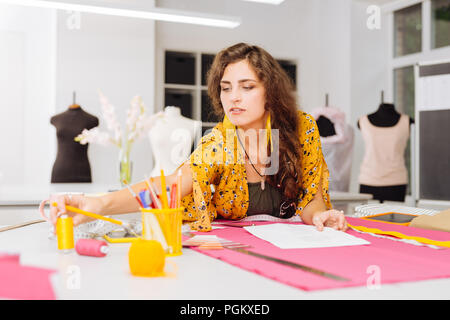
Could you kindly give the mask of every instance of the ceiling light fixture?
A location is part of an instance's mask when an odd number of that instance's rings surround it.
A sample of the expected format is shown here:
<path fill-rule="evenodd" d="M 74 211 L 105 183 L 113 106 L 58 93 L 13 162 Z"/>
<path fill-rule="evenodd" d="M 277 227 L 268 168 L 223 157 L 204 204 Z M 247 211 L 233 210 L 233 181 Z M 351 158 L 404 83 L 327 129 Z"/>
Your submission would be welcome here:
<path fill-rule="evenodd" d="M 277 5 L 281 4 L 284 0 L 242 0 L 245 1 L 252 2 L 256 2 L 268 4 Z"/>
<path fill-rule="evenodd" d="M 83 4 L 66 1 L 42 0 L 0 0 L 0 3 L 5 3 L 13 5 L 17 5 L 35 7 L 56 9 L 81 12 L 117 16 L 136 18 L 155 20 L 169 22 L 183 23 L 226 28 L 234 28 L 240 25 L 241 22 L 239 18 L 193 12 L 182 11 L 167 9 L 156 8 L 140 10 L 125 8 L 111 7 Z"/>

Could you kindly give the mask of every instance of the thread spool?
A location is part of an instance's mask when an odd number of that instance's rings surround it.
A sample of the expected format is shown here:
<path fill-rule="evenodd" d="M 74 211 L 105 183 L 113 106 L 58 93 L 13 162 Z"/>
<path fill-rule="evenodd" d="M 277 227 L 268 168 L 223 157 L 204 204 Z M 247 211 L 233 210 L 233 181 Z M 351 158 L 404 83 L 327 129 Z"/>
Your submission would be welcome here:
<path fill-rule="evenodd" d="M 65 253 L 71 252 L 74 247 L 74 232 L 73 219 L 67 215 L 61 215 L 57 220 L 56 228 L 57 230 L 57 235 L 58 249 Z"/>
<path fill-rule="evenodd" d="M 164 276 L 165 252 L 162 246 L 159 241 L 153 240 L 149 240 L 139 239 L 132 242 L 128 253 L 129 257 L 129 267 L 131 272 L 134 276 L 151 277 L 155 277 Z"/>
<path fill-rule="evenodd" d="M 97 257 L 102 257 L 106 256 L 109 251 L 109 249 L 108 244 L 104 241 L 93 239 L 79 239 L 76 243 L 75 249 L 78 254 L 81 255 Z"/>

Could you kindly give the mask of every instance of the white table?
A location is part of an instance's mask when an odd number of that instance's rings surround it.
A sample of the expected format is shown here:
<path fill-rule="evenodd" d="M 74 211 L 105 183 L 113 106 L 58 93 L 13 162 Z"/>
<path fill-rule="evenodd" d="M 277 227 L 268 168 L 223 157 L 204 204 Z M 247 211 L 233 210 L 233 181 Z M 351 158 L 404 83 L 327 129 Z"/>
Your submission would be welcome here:
<path fill-rule="evenodd" d="M 41 223 L 0 233 L 0 251 L 19 252 L 22 264 L 58 269 L 58 276 L 54 278 L 54 285 L 58 299 L 167 299 L 171 300 L 188 299 L 198 300 L 229 299 L 276 299 L 286 300 L 293 299 L 303 300 L 308 299 L 450 299 L 450 279 L 441 279 L 425 281 L 384 285 L 379 289 L 370 289 L 365 286 L 341 289 L 306 292 L 277 282 L 238 268 L 189 249 L 183 249 L 183 255 L 167 259 L 175 262 L 178 267 L 177 278 L 142 278 L 132 276 L 129 271 L 127 256 L 129 244 L 110 244 L 110 253 L 104 258 L 80 256 L 75 252 L 66 255 L 58 252 L 55 240 L 48 240 L 49 224 Z M 79 282 L 73 281 L 76 271 L 79 271 Z M 80 288 L 72 286 L 78 283 Z"/>
<path fill-rule="evenodd" d="M 53 193 L 82 192 L 86 194 L 95 195 L 121 189 L 119 184 L 111 185 L 88 183 L 49 183 L 47 184 L 29 186 L 19 185 L 0 185 L 0 225 L 5 224 L 16 224 L 27 220 L 40 219 L 37 209 L 41 201 Z M 372 195 L 367 194 L 340 192 L 331 191 L 330 196 L 332 200 L 333 208 L 344 211 L 346 215 L 351 215 L 356 205 L 365 204 L 372 198 Z"/>
<path fill-rule="evenodd" d="M 39 203 L 53 193 L 81 192 L 84 193 L 93 194 L 104 193 L 109 191 L 121 189 L 121 185 L 110 185 L 86 183 L 53 183 L 55 184 L 47 183 L 49 184 L 35 185 L 0 185 L 0 206 L 32 206 L 39 205 Z"/>
<path fill-rule="evenodd" d="M 69 192 L 81 192 L 91 194 L 103 193 L 109 191 L 118 190 L 122 188 L 119 184 L 112 185 L 85 183 L 58 183 L 52 184 L 48 184 L 28 186 L 20 185 L 0 185 L 0 205 L 16 206 L 39 205 L 40 201 L 46 198 L 50 193 Z M 344 192 L 330 191 L 330 197 L 333 203 L 351 203 L 355 202 L 360 203 L 367 203 L 368 200 L 372 199 L 372 195 L 367 194 Z"/>

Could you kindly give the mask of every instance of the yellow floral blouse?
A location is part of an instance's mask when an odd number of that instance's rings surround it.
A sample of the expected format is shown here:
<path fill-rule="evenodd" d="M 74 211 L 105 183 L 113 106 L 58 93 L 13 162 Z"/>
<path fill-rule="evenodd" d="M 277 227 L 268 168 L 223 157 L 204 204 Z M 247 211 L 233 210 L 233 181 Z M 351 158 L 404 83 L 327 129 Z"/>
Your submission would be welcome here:
<path fill-rule="evenodd" d="M 183 221 L 191 221 L 191 228 L 200 231 L 211 231 L 211 223 L 218 215 L 226 219 L 240 219 L 245 218 L 249 204 L 249 196 L 243 151 L 238 145 L 235 133 L 235 127 L 226 117 L 223 122 L 216 125 L 211 132 L 203 137 L 196 149 L 189 158 L 193 181 L 193 192 L 182 199 L 182 205 L 185 209 L 183 215 Z M 309 114 L 299 111 L 299 119 L 302 161 L 303 172 L 302 177 L 302 187 L 305 191 L 298 200 L 296 214 L 301 215 L 303 209 L 313 198 L 317 192 L 321 176 L 322 178 L 322 194 L 327 208 L 331 209 L 331 205 L 328 188 L 329 182 L 329 172 L 322 153 L 319 132 L 314 118 Z"/>

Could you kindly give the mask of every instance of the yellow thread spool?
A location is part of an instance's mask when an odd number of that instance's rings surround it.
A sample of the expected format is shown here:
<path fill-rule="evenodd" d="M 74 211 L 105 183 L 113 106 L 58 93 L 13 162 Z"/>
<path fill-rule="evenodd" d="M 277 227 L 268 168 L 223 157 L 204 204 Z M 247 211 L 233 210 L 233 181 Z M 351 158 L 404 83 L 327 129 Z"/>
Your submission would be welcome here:
<path fill-rule="evenodd" d="M 153 209 L 141 208 L 142 216 L 143 234 L 143 238 L 148 240 L 150 239 L 160 241 L 153 230 L 147 230 L 152 228 L 151 223 L 149 223 L 148 215 L 152 214 L 155 216 L 161 230 L 162 231 L 167 248 L 165 251 L 167 256 L 177 256 L 182 254 L 182 235 L 181 231 L 182 225 L 182 214 L 184 210 L 184 207 L 165 209 Z"/>
<path fill-rule="evenodd" d="M 129 259 L 129 263 L 130 271 L 134 276 L 153 277 L 165 276 L 164 270 L 165 260 L 165 253 L 160 243 L 155 240 L 150 240 L 138 239 L 132 242 L 128 253 Z"/>
<path fill-rule="evenodd" d="M 57 220 L 56 226 L 57 234 L 58 249 L 63 251 L 64 253 L 71 252 L 74 248 L 74 240 L 73 221 L 72 217 L 65 215 L 61 215 Z"/>

